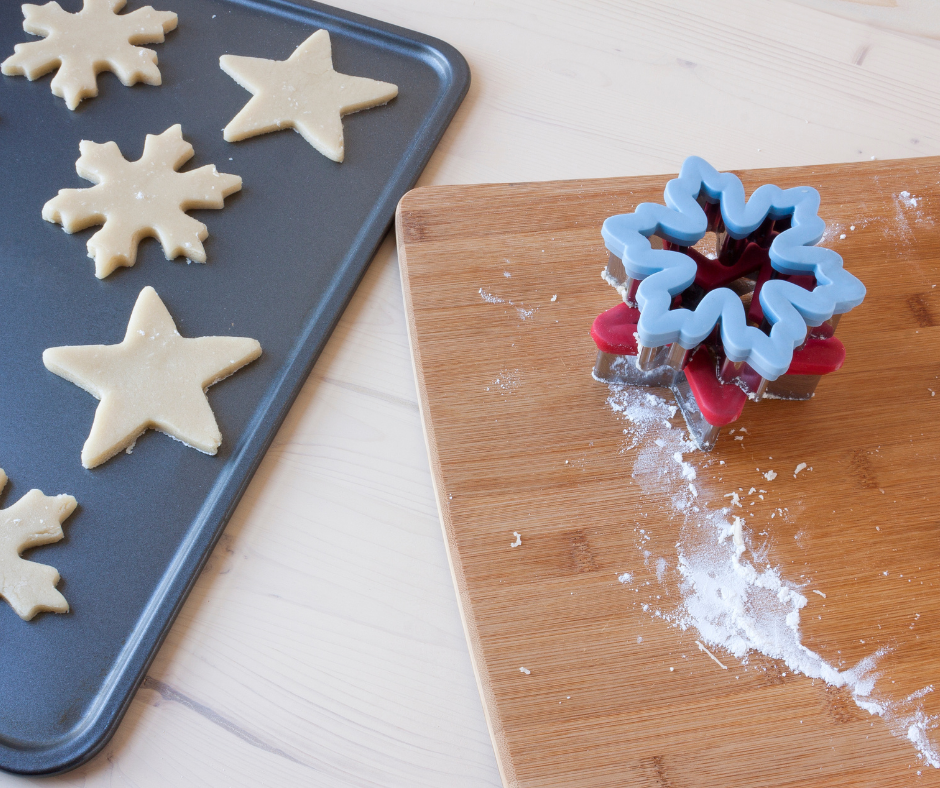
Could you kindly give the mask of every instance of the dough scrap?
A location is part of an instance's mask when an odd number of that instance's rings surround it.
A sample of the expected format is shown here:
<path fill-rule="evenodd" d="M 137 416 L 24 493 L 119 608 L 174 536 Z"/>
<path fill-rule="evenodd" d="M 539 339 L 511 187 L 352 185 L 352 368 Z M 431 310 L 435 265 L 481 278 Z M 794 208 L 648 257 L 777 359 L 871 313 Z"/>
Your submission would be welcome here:
<path fill-rule="evenodd" d="M 74 110 L 84 98 L 98 95 L 96 75 L 105 70 L 112 71 L 126 87 L 139 82 L 159 86 L 162 81 L 155 52 L 134 45 L 149 43 L 163 43 L 166 34 L 177 27 L 176 13 L 157 11 L 148 6 L 119 17 L 118 13 L 124 6 L 127 0 L 85 0 L 82 10 L 74 14 L 64 11 L 56 1 L 41 5 L 23 4 L 24 30 L 29 33 L 46 37 L 41 41 L 17 44 L 12 55 L 0 64 L 0 71 L 7 76 L 24 75 L 31 81 L 53 70 L 58 69 L 51 83 L 52 94 L 65 99 L 69 109 Z"/>
<path fill-rule="evenodd" d="M 318 151 L 333 161 L 342 162 L 344 158 L 344 142 L 341 116 L 385 104 L 399 94 L 397 85 L 369 79 L 341 74 L 333 70 L 330 38 L 327 30 L 318 30 L 302 43 L 286 61 L 280 61 L 251 57 L 224 55 L 220 57 L 221 69 L 254 96 L 223 130 L 225 141 L 233 142 L 257 135 L 293 127 Z"/>
<path fill-rule="evenodd" d="M 46 221 L 62 224 L 66 232 L 73 233 L 97 224 L 105 225 L 87 241 L 88 256 L 95 260 L 95 275 L 101 280 L 120 266 L 134 266 L 139 242 L 148 236 L 159 239 L 167 260 L 180 256 L 199 262 L 205 262 L 206 256 L 202 241 L 209 235 L 206 226 L 184 212 L 196 208 L 224 208 L 224 198 L 241 189 L 242 182 L 240 176 L 221 173 L 212 164 L 182 173 L 175 171 L 194 155 L 193 146 L 182 138 L 181 127 L 178 123 L 159 135 L 147 135 L 142 156 L 138 161 L 127 161 L 114 141 L 99 144 L 85 140 L 80 142 L 80 157 L 76 163 L 77 174 L 97 185 L 81 189 L 63 189 L 43 206 L 42 215 Z"/>
<path fill-rule="evenodd" d="M 132 312 L 124 340 L 120 344 L 54 347 L 43 351 L 43 361 L 47 369 L 82 388 L 100 400 L 89 436 L 82 449 L 81 460 L 85 468 L 94 468 L 133 444 L 149 428 L 156 429 L 206 454 L 215 455 L 222 437 L 205 392 L 208 387 L 232 374 L 261 355 L 261 347 L 257 340 L 237 337 L 218 337 L 182 338 L 178 332 L 172 317 L 154 289 L 148 286 L 141 291 Z"/>
<path fill-rule="evenodd" d="M 76 508 L 76 499 L 70 495 L 45 496 L 39 489 L 32 489 L 12 506 L 0 512 L 0 594 L 23 620 L 29 620 L 42 611 L 63 613 L 69 610 L 68 602 L 56 588 L 60 576 L 56 568 L 21 558 L 20 554 L 27 549 L 60 541 L 64 536 L 61 525 Z M 6 486 L 7 475 L 0 469 L 0 492 Z"/>

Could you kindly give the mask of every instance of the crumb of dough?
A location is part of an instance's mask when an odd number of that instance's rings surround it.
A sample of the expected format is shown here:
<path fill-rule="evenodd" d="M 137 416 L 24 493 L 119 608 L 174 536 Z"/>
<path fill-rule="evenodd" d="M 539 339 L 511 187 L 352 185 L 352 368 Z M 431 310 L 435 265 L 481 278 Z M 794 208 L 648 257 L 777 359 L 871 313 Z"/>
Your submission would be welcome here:
<path fill-rule="evenodd" d="M 714 654 L 703 645 L 700 641 L 696 640 L 695 642 L 699 649 L 701 651 L 711 658 L 715 663 L 719 665 L 722 669 L 727 670 L 727 666 L 717 659 Z"/>
<path fill-rule="evenodd" d="M 743 529 L 744 521 L 739 517 L 735 516 L 733 519 L 732 533 L 733 537 L 733 541 L 736 547 L 744 547 L 745 545 L 743 533 Z"/>

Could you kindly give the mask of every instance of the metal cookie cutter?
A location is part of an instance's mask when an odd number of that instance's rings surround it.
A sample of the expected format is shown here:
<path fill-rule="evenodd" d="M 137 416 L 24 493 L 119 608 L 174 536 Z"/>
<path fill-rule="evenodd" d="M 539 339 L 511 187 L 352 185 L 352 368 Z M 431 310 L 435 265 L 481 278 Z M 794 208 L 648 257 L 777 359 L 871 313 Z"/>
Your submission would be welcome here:
<path fill-rule="evenodd" d="M 720 173 L 699 157 L 688 157 L 683 164 L 679 177 L 668 182 L 664 194 L 666 206 L 642 202 L 633 213 L 611 216 L 601 230 L 610 257 L 602 276 L 619 292 L 624 302 L 598 316 L 590 332 L 599 350 L 593 377 L 605 383 L 671 387 L 695 442 L 706 451 L 714 447 L 721 427 L 737 420 L 746 400 L 769 398 L 804 400 L 812 397 L 820 376 L 841 368 L 846 349 L 834 335 L 840 316 L 864 301 L 865 285 L 843 268 L 842 259 L 834 250 L 816 246 L 825 232 L 825 223 L 818 215 L 819 193 L 811 187 L 784 189 L 769 184 L 759 187 L 746 202 L 742 182 L 732 173 Z M 715 233 L 714 258 L 693 248 L 708 233 Z"/>

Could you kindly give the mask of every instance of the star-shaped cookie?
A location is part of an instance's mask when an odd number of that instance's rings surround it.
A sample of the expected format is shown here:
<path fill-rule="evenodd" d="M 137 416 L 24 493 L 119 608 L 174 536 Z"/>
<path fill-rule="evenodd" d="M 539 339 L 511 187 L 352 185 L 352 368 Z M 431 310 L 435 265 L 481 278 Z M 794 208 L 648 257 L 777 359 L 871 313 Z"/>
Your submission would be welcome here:
<path fill-rule="evenodd" d="M 131 315 L 124 341 L 116 345 L 57 346 L 43 351 L 43 362 L 50 371 L 76 384 L 100 400 L 91 430 L 82 450 L 81 459 L 84 467 L 93 468 L 133 445 L 137 438 L 149 428 L 157 429 L 200 451 L 214 456 L 223 439 L 205 393 L 208 387 L 232 374 L 261 355 L 261 346 L 255 339 L 234 337 L 183 338 L 179 335 L 172 317 L 153 288 L 147 287 L 141 291 Z"/>
<path fill-rule="evenodd" d="M 327 30 L 318 30 L 299 46 L 287 60 L 281 61 L 250 57 L 227 55 L 220 56 L 220 67 L 239 84 L 254 95 L 249 102 L 224 129 L 223 136 L 226 141 L 233 142 L 257 135 L 293 127 L 319 152 L 336 162 L 342 162 L 345 156 L 341 116 L 387 103 L 398 94 L 398 87 L 393 84 L 338 73 L 333 70 L 330 38 Z"/>

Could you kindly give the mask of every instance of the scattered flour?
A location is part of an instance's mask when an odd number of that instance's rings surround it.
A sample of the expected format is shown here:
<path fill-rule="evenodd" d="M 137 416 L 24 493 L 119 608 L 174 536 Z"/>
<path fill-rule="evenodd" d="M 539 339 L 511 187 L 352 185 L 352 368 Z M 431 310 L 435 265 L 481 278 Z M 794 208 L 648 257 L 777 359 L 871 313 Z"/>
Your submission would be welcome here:
<path fill-rule="evenodd" d="M 679 464 L 681 471 L 682 479 L 694 480 L 696 477 L 696 472 L 693 466 L 689 462 L 684 461 L 682 452 L 676 451 L 673 456 L 674 461 Z"/>
<path fill-rule="evenodd" d="M 519 306 L 512 301 L 504 299 L 494 294 L 487 292 L 481 287 L 478 291 L 481 297 L 486 303 L 495 304 L 507 304 L 514 307 L 523 321 L 534 315 L 538 310 L 537 308 L 527 309 Z M 512 275 L 507 272 L 503 274 L 508 277 Z"/>
<path fill-rule="evenodd" d="M 741 490 L 726 494 L 719 509 L 708 506 L 709 491 L 700 480 L 695 495 L 689 489 L 689 480 L 696 478 L 696 468 L 685 458 L 697 451 L 681 429 L 667 429 L 663 422 L 676 416 L 676 406 L 643 388 L 611 385 L 608 405 L 625 421 L 623 452 L 637 448 L 632 474 L 649 499 L 671 505 L 680 527 L 676 550 L 676 573 L 670 573 L 666 557 L 655 557 L 655 578 L 661 583 L 677 577 L 679 597 L 660 591 L 647 594 L 649 585 L 629 571 L 618 576 L 626 591 L 637 594 L 637 603 L 643 611 L 684 631 L 696 632 L 699 648 L 723 668 L 727 667 L 708 649 L 721 649 L 738 659 L 745 670 L 749 669 L 749 656 L 756 652 L 783 662 L 789 670 L 849 691 L 858 707 L 882 718 L 894 734 L 911 742 L 925 763 L 940 769 L 940 752 L 929 735 L 938 725 L 938 719 L 924 714 L 922 698 L 934 690 L 931 685 L 898 702 L 874 692 L 878 679 L 877 664 L 889 649 L 880 649 L 846 670 L 832 664 L 802 643 L 800 616 L 808 601 L 799 586 L 783 577 L 780 569 L 767 562 L 766 549 L 751 546 L 744 518 L 731 515 L 735 506 L 741 507 Z M 651 563 L 650 537 L 646 527 L 637 529 L 639 549 L 647 566 Z M 787 518 L 787 508 L 777 508 L 770 514 Z M 778 475 L 770 470 L 763 477 L 772 482 Z M 807 467 L 801 462 L 796 473 Z"/>
<path fill-rule="evenodd" d="M 612 395 L 607 402 L 615 412 L 621 415 L 630 423 L 632 428 L 624 430 L 624 434 L 629 434 L 633 439 L 629 446 L 624 447 L 628 450 L 637 447 L 651 430 L 661 431 L 663 420 L 675 417 L 678 413 L 678 407 L 647 391 L 635 388 L 611 386 Z M 665 446 L 665 442 L 659 441 L 656 445 Z M 694 448 L 693 444 L 688 444 Z"/>
<path fill-rule="evenodd" d="M 520 370 L 517 369 L 513 370 L 501 370 L 493 383 L 500 391 L 503 394 L 511 393 L 519 386 Z"/>
<path fill-rule="evenodd" d="M 835 223 L 828 224 L 822 237 L 818 243 L 820 245 L 824 245 L 831 242 L 840 235 L 841 235 L 844 229 L 844 225 L 833 222 Z"/>
<path fill-rule="evenodd" d="M 520 533 L 514 531 L 513 536 L 515 537 L 515 541 L 510 544 L 510 548 L 521 546 L 522 542 Z"/>
<path fill-rule="evenodd" d="M 524 667 L 520 667 L 519 669 L 521 673 L 525 674 L 526 675 L 530 675 L 532 671 Z"/>
<path fill-rule="evenodd" d="M 905 190 L 894 196 L 896 213 L 895 220 L 897 236 L 906 244 L 910 244 L 913 240 L 913 235 L 911 227 L 911 222 L 933 226 L 934 221 L 932 216 L 925 216 L 922 209 L 925 198 L 915 196 Z"/>
<path fill-rule="evenodd" d="M 658 557 L 656 563 L 656 576 L 658 582 L 662 583 L 665 576 L 665 573 L 668 566 L 666 560 L 662 557 Z"/>

